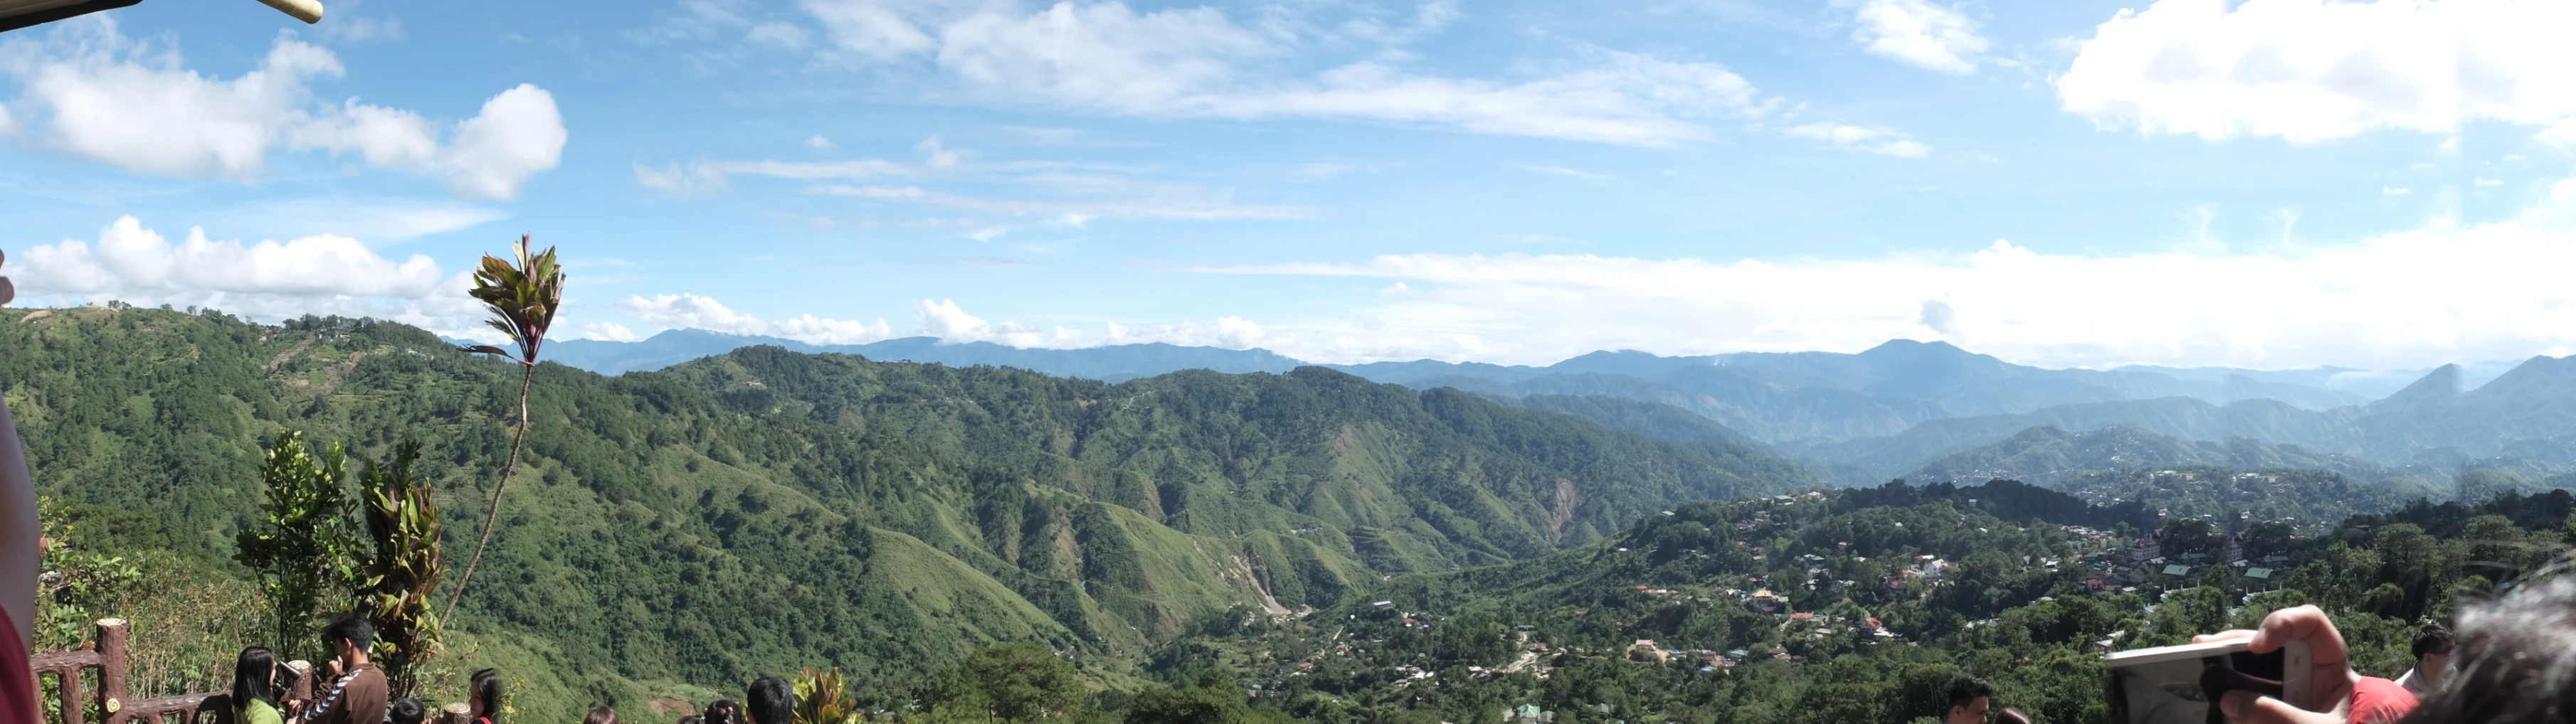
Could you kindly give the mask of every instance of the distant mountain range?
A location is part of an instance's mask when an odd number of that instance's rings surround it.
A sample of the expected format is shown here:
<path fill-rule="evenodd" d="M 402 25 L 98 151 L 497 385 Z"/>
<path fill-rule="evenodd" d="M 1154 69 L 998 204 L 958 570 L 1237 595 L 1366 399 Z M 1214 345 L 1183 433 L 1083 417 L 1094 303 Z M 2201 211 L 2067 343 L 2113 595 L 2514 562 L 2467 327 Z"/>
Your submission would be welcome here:
<path fill-rule="evenodd" d="M 1425 360 L 1327 366 L 1374 381 L 1422 389 L 1451 387 L 1528 408 L 1585 417 L 1609 427 L 1669 440 L 1748 444 L 1793 456 L 1837 483 L 1866 484 L 1908 474 L 1958 475 L 2006 470 L 2043 480 L 2054 471 L 2134 462 L 2139 465 L 2219 464 L 2315 467 L 2365 477 L 2501 466 L 2539 474 L 2576 468 L 2576 358 L 2476 363 L 2382 373 L 2334 367 L 2287 371 L 2130 366 L 2109 370 L 2049 369 L 2009 363 L 1944 343 L 1894 340 L 1860 353 L 1748 353 L 1670 357 L 1634 351 L 1600 351 L 1542 367 Z M 786 339 L 673 329 L 638 342 L 563 340 L 549 346 L 548 359 L 606 374 L 657 369 L 754 345 L 964 367 L 984 364 L 1115 383 L 1183 370 L 1284 373 L 1307 364 L 1267 350 L 1143 344 L 1071 349 L 1031 349 L 913 337 L 859 345 L 813 345 Z"/>

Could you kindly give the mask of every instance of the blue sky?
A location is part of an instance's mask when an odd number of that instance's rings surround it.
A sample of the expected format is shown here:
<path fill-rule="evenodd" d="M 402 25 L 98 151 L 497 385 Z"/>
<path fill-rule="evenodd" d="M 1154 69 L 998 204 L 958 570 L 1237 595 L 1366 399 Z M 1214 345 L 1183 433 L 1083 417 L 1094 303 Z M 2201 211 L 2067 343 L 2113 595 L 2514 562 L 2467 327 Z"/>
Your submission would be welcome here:
<path fill-rule="evenodd" d="M 2576 352 L 2576 315 L 2560 271 L 2576 263 L 2574 49 L 2544 32 L 2576 23 L 2565 4 L 2478 0 L 2348 3 L 2288 0 L 1661 2 L 1615 4 L 1307 1 L 1235 4 L 877 0 L 493 3 L 340 0 L 312 27 L 245 0 L 159 1 L 0 37 L 0 241 L 25 306 L 105 301 L 208 306 L 264 318 L 307 313 L 374 313 L 460 334 L 475 326 L 458 275 L 523 232 L 564 250 L 573 275 L 562 335 L 628 339 L 679 326 L 849 343 L 915 334 L 1043 347 L 1148 341 L 1270 348 L 1311 361 L 1437 358 L 1539 364 L 1605 347 L 1670 353 L 1865 348 L 1889 338 L 1940 339 L 2023 363 L 2395 367 Z"/>

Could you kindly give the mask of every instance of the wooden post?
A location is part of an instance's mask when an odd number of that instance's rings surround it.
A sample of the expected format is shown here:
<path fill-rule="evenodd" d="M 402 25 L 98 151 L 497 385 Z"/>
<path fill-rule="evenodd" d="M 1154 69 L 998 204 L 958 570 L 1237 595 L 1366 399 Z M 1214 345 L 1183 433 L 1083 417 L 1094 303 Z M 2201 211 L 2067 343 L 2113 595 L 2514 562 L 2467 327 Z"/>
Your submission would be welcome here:
<path fill-rule="evenodd" d="M 440 720 L 441 724 L 469 724 L 468 719 L 470 708 L 466 702 L 453 702 L 442 707 Z"/>
<path fill-rule="evenodd" d="M 62 672 L 59 677 L 63 724 L 85 724 L 86 720 L 85 712 L 86 706 L 83 695 L 83 668 L 73 667 Z"/>
<path fill-rule="evenodd" d="M 123 724 L 127 717 L 122 715 L 127 693 L 129 623 L 122 618 L 104 618 L 96 621 L 96 650 L 101 656 L 101 675 L 99 701 L 107 724 Z"/>

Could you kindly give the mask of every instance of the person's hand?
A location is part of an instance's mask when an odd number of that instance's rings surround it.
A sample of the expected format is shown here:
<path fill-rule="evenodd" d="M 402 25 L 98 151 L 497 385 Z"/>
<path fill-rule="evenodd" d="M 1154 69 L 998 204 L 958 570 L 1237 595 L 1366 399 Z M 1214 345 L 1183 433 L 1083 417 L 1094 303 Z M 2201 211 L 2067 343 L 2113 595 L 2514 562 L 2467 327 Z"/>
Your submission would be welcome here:
<path fill-rule="evenodd" d="M 2262 696 L 2250 691 L 2231 691 L 2217 702 L 2230 721 L 2246 724 L 2343 724 L 2357 676 L 2350 669 L 2346 644 L 2327 616 L 2314 604 L 2275 611 L 2266 617 L 2258 631 L 2234 630 L 2195 637 L 2194 642 L 2247 640 L 2250 653 L 2265 654 L 2280 650 L 2289 640 L 2305 641 L 2309 649 L 2312 668 L 2310 672 L 2312 705 L 2326 707 L 2317 711 L 2304 710 L 2280 699 Z"/>

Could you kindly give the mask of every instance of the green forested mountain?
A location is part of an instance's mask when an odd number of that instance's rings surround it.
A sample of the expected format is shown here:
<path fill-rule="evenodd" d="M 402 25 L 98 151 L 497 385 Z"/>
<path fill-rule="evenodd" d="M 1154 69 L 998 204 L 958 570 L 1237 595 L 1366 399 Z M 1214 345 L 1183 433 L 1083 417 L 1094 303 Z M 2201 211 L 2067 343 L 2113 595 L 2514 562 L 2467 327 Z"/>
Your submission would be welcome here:
<path fill-rule="evenodd" d="M 1452 390 L 1415 391 L 1313 367 L 1279 375 L 1188 372 L 1112 385 L 998 368 L 959 369 L 753 347 L 660 372 L 608 377 L 550 364 L 538 370 L 527 459 L 505 497 L 495 542 L 458 616 L 458 655 L 516 665 L 530 706 L 568 707 L 716 685 L 817 665 L 846 667 L 866 690 L 901 690 L 987 642 L 1042 642 L 1113 678 L 1153 644 L 1231 608 L 1285 612 L 1333 606 L 1380 575 L 1510 561 L 1582 546 L 1672 504 L 1818 487 L 1805 470 L 1727 441 L 1657 441 L 1568 416 L 1509 407 Z M 386 322 L 315 317 L 270 327 L 223 316 L 121 307 L 0 312 L 0 370 L 42 493 L 77 504 L 118 529 L 81 533 L 85 545 L 158 540 L 211 575 L 233 574 L 231 543 L 257 504 L 259 441 L 284 428 L 380 457 L 399 439 L 424 442 L 456 557 L 464 554 L 508 441 L 517 368 L 459 353 L 423 330 Z"/>
<path fill-rule="evenodd" d="M 2086 472 L 2186 466 L 2207 466 L 2241 468 L 2300 468 L 2332 471 L 2365 480 L 2378 480 L 2395 474 L 2391 469 L 2363 460 L 2337 455 L 2314 453 L 2294 445 L 2271 444 L 2237 437 L 2223 442 L 2187 441 L 2128 425 L 2115 425 L 2088 432 L 2070 432 L 2051 426 L 2031 427 L 2001 442 L 1942 457 L 1902 476 L 1908 480 L 1972 482 L 2003 478 L 2045 485 Z"/>

